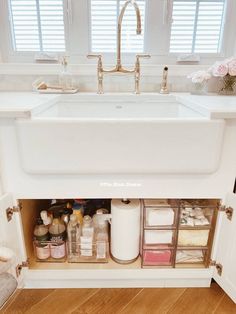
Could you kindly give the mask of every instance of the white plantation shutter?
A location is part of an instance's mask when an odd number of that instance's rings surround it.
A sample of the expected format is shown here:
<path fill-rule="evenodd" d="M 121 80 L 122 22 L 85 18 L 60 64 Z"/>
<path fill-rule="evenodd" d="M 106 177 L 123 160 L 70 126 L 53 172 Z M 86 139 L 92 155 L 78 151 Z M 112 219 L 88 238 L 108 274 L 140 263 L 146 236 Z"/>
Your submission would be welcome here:
<path fill-rule="evenodd" d="M 63 16 L 63 0 L 9 0 L 9 7 L 12 31 L 12 35 L 13 47 L 15 51 L 23 52 L 24 51 L 41 51 L 56 52 L 65 51 L 64 17 Z"/>
<path fill-rule="evenodd" d="M 125 0 L 91 0 L 91 48 L 92 52 L 115 52 L 116 48 L 116 34 L 118 16 L 121 9 L 125 2 Z M 142 20 L 142 35 L 136 35 L 136 16 L 134 8 L 130 4 L 127 8 L 124 17 L 122 27 L 122 52 L 143 52 L 144 48 L 144 36 L 145 4 L 146 0 L 136 0 L 137 3 L 140 9 Z"/>
<path fill-rule="evenodd" d="M 173 6 L 172 23 L 170 45 L 170 52 L 175 53 L 219 53 L 221 48 L 221 39 L 223 28 L 224 11 L 225 5 L 225 0 L 173 0 Z"/>

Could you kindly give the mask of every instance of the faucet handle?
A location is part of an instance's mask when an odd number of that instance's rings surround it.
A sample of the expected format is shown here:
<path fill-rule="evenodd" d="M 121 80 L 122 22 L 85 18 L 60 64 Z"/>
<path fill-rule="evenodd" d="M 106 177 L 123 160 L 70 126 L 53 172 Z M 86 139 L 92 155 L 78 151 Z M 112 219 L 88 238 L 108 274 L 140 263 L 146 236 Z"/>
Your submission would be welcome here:
<path fill-rule="evenodd" d="M 88 54 L 87 57 L 88 59 L 97 58 L 100 60 L 102 57 L 102 55 L 100 54 Z"/>
<path fill-rule="evenodd" d="M 100 54 L 88 54 L 87 57 L 89 59 L 97 58 L 98 60 L 98 71 L 102 71 L 103 66 L 102 61 L 102 55 Z"/>
<path fill-rule="evenodd" d="M 148 54 L 137 54 L 136 57 L 137 59 L 141 58 L 148 59 L 152 57 Z"/>
<path fill-rule="evenodd" d="M 103 68 L 102 59 L 102 55 L 98 54 L 91 54 L 87 55 L 88 56 L 86 57 L 90 59 L 94 58 L 98 58 L 97 69 L 98 88 L 98 89 L 97 93 L 99 94 L 103 94 L 103 71 L 104 73 Z"/>

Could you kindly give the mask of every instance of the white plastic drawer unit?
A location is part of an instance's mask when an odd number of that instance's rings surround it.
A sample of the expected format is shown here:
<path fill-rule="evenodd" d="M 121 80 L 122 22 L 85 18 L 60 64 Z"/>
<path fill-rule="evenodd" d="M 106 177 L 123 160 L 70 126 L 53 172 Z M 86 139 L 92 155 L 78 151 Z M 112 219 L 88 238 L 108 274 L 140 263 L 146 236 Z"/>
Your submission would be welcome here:
<path fill-rule="evenodd" d="M 100 101 L 96 100 L 76 101 L 59 101 L 46 110 L 30 119 L 20 119 L 16 121 L 16 132 L 21 164 L 25 172 L 29 174 L 54 174 L 58 175 L 79 174 L 181 174 L 210 174 L 216 172 L 219 167 L 225 124 L 224 120 L 210 120 L 193 110 L 176 101 L 173 96 L 161 97 L 156 95 L 156 101 L 145 100 L 141 101 L 134 98 Z"/>
<path fill-rule="evenodd" d="M 208 256 L 208 264 L 207 268 L 203 265 L 207 248 L 199 249 L 199 243 L 196 248 L 177 245 L 176 255 L 171 241 L 168 249 L 152 248 L 152 242 L 149 249 L 145 250 L 146 258 L 159 261 L 171 260 L 176 256 L 176 267 L 168 267 L 169 263 L 160 263 L 158 268 L 150 262 L 149 267 L 153 269 L 141 269 L 141 258 L 129 265 L 120 265 L 109 259 L 107 263 L 70 263 L 64 262 L 56 263 L 38 262 L 35 258 L 32 243 L 33 222 L 41 209 L 46 207 L 48 200 L 32 199 L 19 200 L 20 206 L 13 206 L 14 202 L 10 194 L 2 196 L 0 200 L 0 212 L 1 242 L 15 251 L 17 256 L 15 265 L 20 285 L 28 288 L 73 287 L 166 287 L 209 286 L 213 277 L 232 299 L 236 302 L 236 273 L 235 268 L 236 244 L 236 195 L 232 193 L 227 196 L 225 206 L 218 206 L 218 219 L 212 224 L 216 226 L 214 238 L 211 256 Z M 190 227 L 183 227 L 175 216 L 171 215 L 166 221 L 168 225 L 165 227 L 162 216 L 162 224 L 157 228 L 154 215 L 154 226 L 144 227 L 151 230 L 174 230 L 179 223 L 179 229 L 192 231 Z M 186 256 L 189 262 L 185 266 Z M 203 267 L 199 267 L 196 258 Z M 8 221 L 6 211 L 11 219 Z M 210 205 L 214 200 L 209 200 Z M 159 233 L 156 238 L 159 239 Z M 153 218 L 149 220 L 149 224 Z"/>

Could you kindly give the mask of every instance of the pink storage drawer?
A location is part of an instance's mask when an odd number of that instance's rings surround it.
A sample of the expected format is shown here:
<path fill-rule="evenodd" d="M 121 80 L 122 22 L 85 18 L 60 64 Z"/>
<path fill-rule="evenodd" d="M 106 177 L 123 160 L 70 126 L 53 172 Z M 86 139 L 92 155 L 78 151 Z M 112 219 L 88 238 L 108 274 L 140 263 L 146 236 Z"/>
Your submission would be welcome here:
<path fill-rule="evenodd" d="M 173 252 L 172 250 L 144 250 L 143 253 L 143 266 L 171 266 L 172 262 L 172 258 Z"/>

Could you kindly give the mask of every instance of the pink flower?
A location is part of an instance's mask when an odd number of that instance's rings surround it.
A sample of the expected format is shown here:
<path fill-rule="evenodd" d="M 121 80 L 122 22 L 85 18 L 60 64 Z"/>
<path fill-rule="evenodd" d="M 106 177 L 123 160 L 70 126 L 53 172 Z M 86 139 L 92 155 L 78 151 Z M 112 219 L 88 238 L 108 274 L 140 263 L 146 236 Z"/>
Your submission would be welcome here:
<path fill-rule="evenodd" d="M 211 77 L 210 73 L 206 71 L 199 71 L 195 72 L 189 75 L 188 78 L 191 78 L 193 83 L 203 83 L 204 81 L 208 81 Z"/>
<path fill-rule="evenodd" d="M 228 74 L 228 70 L 229 70 L 228 64 L 224 62 L 220 63 L 221 62 L 216 62 L 211 69 L 212 71 L 213 76 L 218 77 L 223 77 Z"/>
<path fill-rule="evenodd" d="M 236 59 L 233 59 L 228 63 L 229 73 L 231 76 L 236 76 Z"/>

